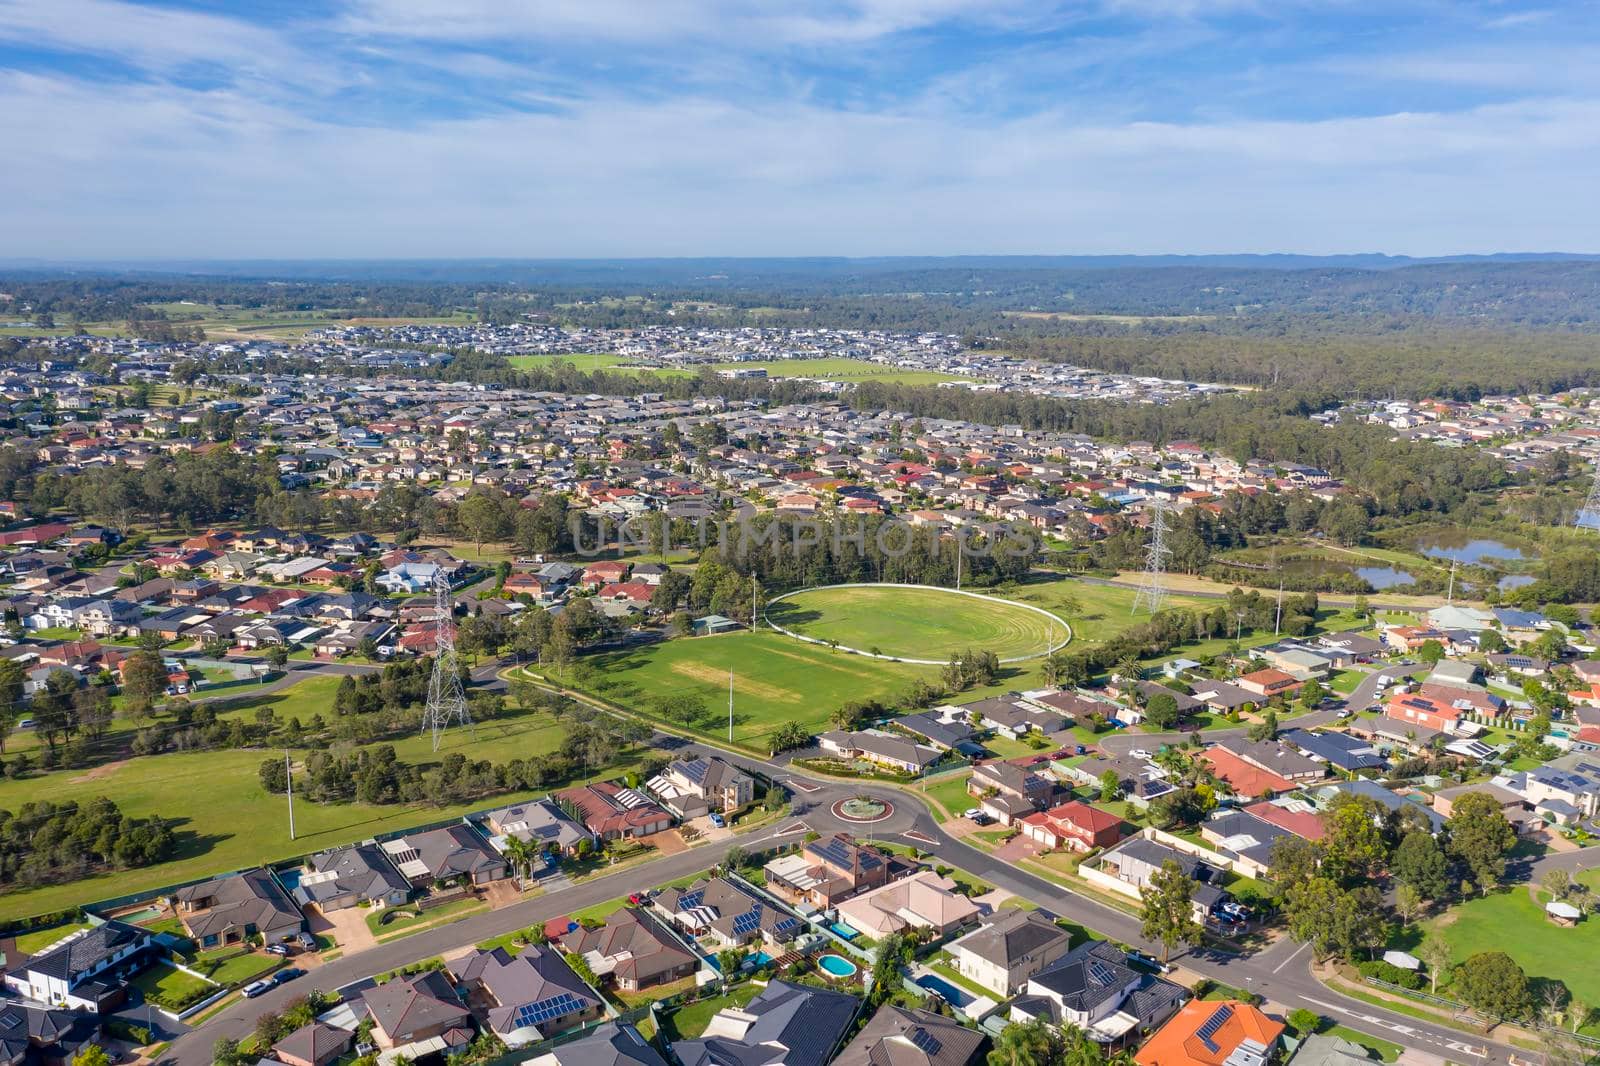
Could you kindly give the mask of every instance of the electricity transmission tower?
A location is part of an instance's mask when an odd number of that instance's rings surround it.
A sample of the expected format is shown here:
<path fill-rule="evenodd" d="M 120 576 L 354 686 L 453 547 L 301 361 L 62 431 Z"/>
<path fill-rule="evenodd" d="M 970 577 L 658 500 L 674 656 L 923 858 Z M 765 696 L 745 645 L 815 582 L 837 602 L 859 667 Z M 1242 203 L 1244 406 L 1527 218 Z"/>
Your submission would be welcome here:
<path fill-rule="evenodd" d="M 1131 611 L 1136 614 L 1142 607 L 1152 615 L 1159 611 L 1166 596 L 1165 577 L 1165 561 L 1171 550 L 1165 546 L 1166 526 L 1166 502 L 1163 496 L 1157 495 L 1154 500 L 1150 525 L 1150 542 L 1147 550 L 1145 574 L 1132 605 Z"/>
<path fill-rule="evenodd" d="M 1576 514 L 1574 525 L 1578 530 L 1600 531 L 1600 462 L 1595 465 L 1594 477 L 1586 501 Z"/>
<path fill-rule="evenodd" d="M 422 727 L 423 732 L 431 731 L 433 751 L 438 751 L 445 731 L 456 724 L 467 726 L 471 724 L 460 676 L 456 651 L 452 593 L 448 578 L 441 567 L 434 578 L 435 655 Z"/>

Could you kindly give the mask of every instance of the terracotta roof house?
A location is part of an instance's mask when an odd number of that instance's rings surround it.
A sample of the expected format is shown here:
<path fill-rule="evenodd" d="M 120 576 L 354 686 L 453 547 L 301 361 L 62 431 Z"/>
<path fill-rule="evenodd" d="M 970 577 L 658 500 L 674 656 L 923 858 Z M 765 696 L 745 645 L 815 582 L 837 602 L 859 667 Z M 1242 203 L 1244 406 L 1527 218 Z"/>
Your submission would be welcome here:
<path fill-rule="evenodd" d="M 1079 800 L 1072 800 L 1065 804 L 1024 816 L 1019 823 L 1021 830 L 1026 836 L 1052 848 L 1065 846 L 1077 852 L 1112 846 L 1122 839 L 1122 818 Z"/>
<path fill-rule="evenodd" d="M 642 837 L 670 829 L 673 821 L 670 814 L 639 791 L 605 782 L 566 789 L 556 794 L 556 800 L 572 806 L 588 829 L 602 840 Z"/>
<path fill-rule="evenodd" d="M 1264 1066 L 1271 1061 L 1285 1027 L 1250 1004 L 1233 1000 L 1211 1001 L 1196 1000 L 1189 1003 L 1147 1041 L 1134 1057 L 1139 1066 Z"/>

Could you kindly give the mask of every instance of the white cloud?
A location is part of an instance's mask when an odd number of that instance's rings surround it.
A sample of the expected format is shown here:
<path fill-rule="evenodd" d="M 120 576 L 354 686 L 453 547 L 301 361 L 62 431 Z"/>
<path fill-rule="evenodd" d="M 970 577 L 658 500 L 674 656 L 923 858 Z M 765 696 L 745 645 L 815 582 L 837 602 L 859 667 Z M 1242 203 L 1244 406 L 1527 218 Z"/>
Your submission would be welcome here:
<path fill-rule="evenodd" d="M 99 89 L 58 79 L 0 75 L 0 139 L 33 146 L 0 171 L 0 213 L 9 254 L 54 256 L 229 256 L 846 254 L 1386 249 L 1420 254 L 1466 250 L 1600 247 L 1600 220 L 1590 209 L 1587 176 L 1600 167 L 1600 100 L 1533 101 L 1454 114 L 1423 113 L 1305 122 L 1083 124 L 1057 112 L 980 125 L 935 112 L 848 113 L 794 104 L 742 105 L 716 100 L 590 100 L 560 114 L 505 114 L 395 128 L 332 125 L 228 93 L 193 94 L 165 86 Z"/>

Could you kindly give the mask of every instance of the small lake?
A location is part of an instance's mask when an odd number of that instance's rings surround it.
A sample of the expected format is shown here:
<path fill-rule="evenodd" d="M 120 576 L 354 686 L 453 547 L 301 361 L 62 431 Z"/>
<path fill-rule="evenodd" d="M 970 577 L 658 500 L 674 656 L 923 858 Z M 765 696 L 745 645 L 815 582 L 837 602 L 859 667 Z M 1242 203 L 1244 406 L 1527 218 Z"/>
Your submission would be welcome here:
<path fill-rule="evenodd" d="M 1376 590 L 1383 590 L 1409 584 L 1413 580 L 1412 575 L 1405 571 L 1390 567 L 1365 566 L 1354 568 L 1354 573 L 1364 580 Z"/>
<path fill-rule="evenodd" d="M 1497 587 L 1502 590 L 1509 590 L 1527 586 L 1531 584 L 1536 580 L 1535 576 L 1524 574 L 1509 574 L 1500 578 L 1497 583 Z"/>
<path fill-rule="evenodd" d="M 1499 561 L 1512 561 L 1527 558 L 1522 550 L 1498 540 L 1485 538 L 1474 538 L 1467 536 L 1438 535 L 1418 541 L 1417 548 L 1423 554 L 1433 558 L 1450 560 L 1466 564 L 1481 564 Z"/>

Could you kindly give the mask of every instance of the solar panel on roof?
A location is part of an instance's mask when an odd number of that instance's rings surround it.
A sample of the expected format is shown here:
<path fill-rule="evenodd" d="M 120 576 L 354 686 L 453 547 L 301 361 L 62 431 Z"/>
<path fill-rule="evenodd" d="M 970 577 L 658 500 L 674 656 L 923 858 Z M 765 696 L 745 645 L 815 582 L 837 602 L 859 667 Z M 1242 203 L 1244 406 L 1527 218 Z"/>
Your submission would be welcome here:
<path fill-rule="evenodd" d="M 1233 1012 L 1231 1006 L 1223 1005 L 1197 1030 L 1197 1035 L 1208 1050 L 1213 1053 L 1220 1053 L 1220 1048 L 1213 1038 L 1220 1029 L 1231 1017 Z"/>
<path fill-rule="evenodd" d="M 925 1052 L 931 1057 L 938 1055 L 942 1048 L 942 1043 L 925 1028 L 919 1027 L 908 1033 L 908 1038 L 914 1047 Z"/>
<path fill-rule="evenodd" d="M 697 890 L 685 893 L 679 900 L 679 910 L 685 910 L 692 909 L 701 905 L 705 893 L 703 889 Z"/>
<path fill-rule="evenodd" d="M 1099 960 L 1091 959 L 1088 962 L 1088 968 L 1091 981 L 1098 987 L 1105 987 L 1116 983 L 1116 975 L 1106 964 Z"/>
<path fill-rule="evenodd" d="M 574 1012 L 582 1008 L 582 1001 L 570 993 L 564 992 L 558 995 L 520 1007 L 516 1015 L 516 1023 L 519 1027 L 542 1022 Z"/>
<path fill-rule="evenodd" d="M 761 921 L 762 910 L 758 907 L 737 917 L 734 922 L 733 931 L 735 936 L 741 936 L 755 930 Z"/>

